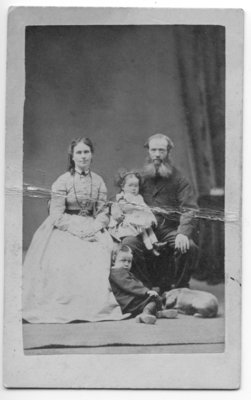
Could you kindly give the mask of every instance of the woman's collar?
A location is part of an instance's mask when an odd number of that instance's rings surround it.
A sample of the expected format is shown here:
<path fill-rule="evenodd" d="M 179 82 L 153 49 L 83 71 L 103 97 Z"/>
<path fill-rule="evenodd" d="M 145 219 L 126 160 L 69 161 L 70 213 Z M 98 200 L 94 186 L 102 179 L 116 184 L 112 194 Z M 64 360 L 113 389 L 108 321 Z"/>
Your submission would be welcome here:
<path fill-rule="evenodd" d="M 86 176 L 89 175 L 90 171 L 89 168 L 87 171 L 83 171 L 77 167 L 75 167 L 75 172 L 79 173 L 78 174 Z"/>

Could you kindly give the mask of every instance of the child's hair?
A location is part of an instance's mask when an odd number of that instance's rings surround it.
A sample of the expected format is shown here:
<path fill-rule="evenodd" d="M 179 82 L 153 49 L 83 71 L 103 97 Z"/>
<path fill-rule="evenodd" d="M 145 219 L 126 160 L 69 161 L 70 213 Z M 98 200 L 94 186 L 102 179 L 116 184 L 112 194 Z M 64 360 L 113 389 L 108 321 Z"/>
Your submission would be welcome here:
<path fill-rule="evenodd" d="M 133 254 L 131 249 L 130 247 L 126 245 L 121 244 L 119 245 L 113 250 L 112 255 L 112 262 L 113 266 L 119 253 L 123 252 L 124 253 L 130 253 L 131 255 Z"/>
<path fill-rule="evenodd" d="M 139 186 L 141 186 L 142 179 L 140 173 L 134 170 L 128 171 L 124 169 L 120 169 L 120 171 L 119 169 L 115 178 L 115 185 L 121 189 L 123 189 L 124 186 L 128 177 L 135 176 L 139 181 Z"/>

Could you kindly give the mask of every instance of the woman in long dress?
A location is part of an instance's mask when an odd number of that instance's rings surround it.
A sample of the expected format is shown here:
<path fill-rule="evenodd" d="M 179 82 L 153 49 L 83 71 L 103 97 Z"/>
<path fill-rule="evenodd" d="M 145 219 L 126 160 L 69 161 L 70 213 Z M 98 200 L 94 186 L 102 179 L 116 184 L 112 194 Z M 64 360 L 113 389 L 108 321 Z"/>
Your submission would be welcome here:
<path fill-rule="evenodd" d="M 69 151 L 69 171 L 60 176 L 52 186 L 52 193 L 49 216 L 36 232 L 26 256 L 23 268 L 23 320 L 32 323 L 65 323 L 73 321 L 89 321 L 118 320 L 124 318 L 111 290 L 108 281 L 110 269 L 112 246 L 112 240 L 105 228 L 109 221 L 105 208 L 107 192 L 103 179 L 90 169 L 93 153 L 93 146 L 91 141 L 85 137 L 72 141 Z"/>

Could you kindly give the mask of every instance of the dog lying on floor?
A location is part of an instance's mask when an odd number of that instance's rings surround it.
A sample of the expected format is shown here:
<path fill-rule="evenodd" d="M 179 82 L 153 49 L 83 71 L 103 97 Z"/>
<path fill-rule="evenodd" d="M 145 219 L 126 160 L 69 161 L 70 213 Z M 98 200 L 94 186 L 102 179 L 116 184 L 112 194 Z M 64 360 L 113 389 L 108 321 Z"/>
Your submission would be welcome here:
<path fill-rule="evenodd" d="M 198 317 L 209 318 L 216 317 L 218 310 L 218 306 L 219 306 L 217 298 L 211 293 L 197 290 L 193 290 L 186 288 L 177 288 L 163 293 L 163 305 L 165 309 L 174 309 L 178 310 L 178 312 Z"/>

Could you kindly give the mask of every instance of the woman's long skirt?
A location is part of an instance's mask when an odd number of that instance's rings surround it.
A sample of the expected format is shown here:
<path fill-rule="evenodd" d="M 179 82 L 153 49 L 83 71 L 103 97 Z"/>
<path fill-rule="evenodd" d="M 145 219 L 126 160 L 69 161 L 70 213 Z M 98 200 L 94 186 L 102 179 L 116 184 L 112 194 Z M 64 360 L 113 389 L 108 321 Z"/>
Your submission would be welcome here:
<path fill-rule="evenodd" d="M 65 323 L 73 321 L 90 321 L 119 320 L 124 318 L 111 290 L 109 282 L 109 278 L 112 244 L 112 240 L 107 232 L 98 234 L 96 242 L 85 241 L 67 232 L 53 227 L 48 217 L 35 234 L 26 256 L 23 268 L 23 319 L 31 323 Z"/>

